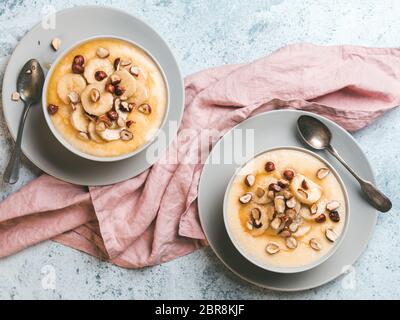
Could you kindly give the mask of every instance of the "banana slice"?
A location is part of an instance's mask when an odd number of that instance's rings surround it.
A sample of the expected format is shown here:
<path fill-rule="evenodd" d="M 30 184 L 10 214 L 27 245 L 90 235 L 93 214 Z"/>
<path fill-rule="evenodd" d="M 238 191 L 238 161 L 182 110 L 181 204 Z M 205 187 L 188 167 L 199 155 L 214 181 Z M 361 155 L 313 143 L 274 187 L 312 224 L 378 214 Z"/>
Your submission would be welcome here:
<path fill-rule="evenodd" d="M 79 103 L 75 105 L 75 109 L 72 112 L 70 117 L 70 121 L 73 127 L 80 132 L 84 132 L 87 133 L 88 129 L 89 121 L 84 112 L 82 105 Z"/>
<path fill-rule="evenodd" d="M 316 202 L 321 198 L 322 192 L 320 186 L 315 183 L 310 179 L 300 174 L 296 174 L 292 180 L 290 184 L 290 189 L 294 196 L 302 203 L 306 204 L 311 205 Z"/>
<path fill-rule="evenodd" d="M 111 75 L 113 73 L 114 69 L 112 64 L 108 59 L 94 58 L 88 61 L 85 65 L 84 76 L 86 80 L 89 84 L 96 83 L 102 83 L 104 84 L 106 80 L 107 82 L 107 77 Z M 99 71 L 103 71 L 108 76 L 103 79 L 99 81 L 97 80 L 96 79 L 95 74 Z"/>
<path fill-rule="evenodd" d="M 149 96 L 149 92 L 147 88 L 143 83 L 138 81 L 136 85 L 136 90 L 132 97 L 128 100 L 129 102 L 134 103 L 138 106 L 142 105 L 143 104 L 148 101 Z"/>
<path fill-rule="evenodd" d="M 106 113 L 112 109 L 113 105 L 113 98 L 112 94 L 104 90 L 104 86 L 100 84 L 93 84 L 87 86 L 85 90 L 81 94 L 81 102 L 83 107 L 86 112 L 92 115 L 99 116 Z M 100 93 L 100 98 L 95 103 L 92 99 L 91 94 L 92 89 L 97 89 Z"/>
<path fill-rule="evenodd" d="M 120 139 L 120 135 L 121 129 L 108 129 L 108 128 L 103 131 L 97 131 L 97 133 L 101 138 L 102 139 L 106 141 L 111 141 L 118 140 Z"/>
<path fill-rule="evenodd" d="M 300 226 L 295 233 L 292 234 L 293 236 L 297 238 L 302 237 L 308 233 L 311 229 L 311 226 L 307 224 L 304 224 Z"/>
<path fill-rule="evenodd" d="M 309 208 L 304 206 L 302 206 L 299 212 L 300 216 L 306 220 L 311 221 L 312 221 L 318 216 L 314 214 L 313 214 Z"/>
<path fill-rule="evenodd" d="M 85 80 L 81 75 L 77 74 L 65 74 L 65 75 L 61 77 L 58 81 L 57 88 L 57 94 L 62 101 L 66 104 L 70 104 L 70 98 L 67 96 L 73 91 L 79 94 L 84 90 L 86 86 L 86 82 Z"/>
<path fill-rule="evenodd" d="M 137 80 L 125 69 L 120 69 L 122 70 L 115 71 L 113 74 L 121 79 L 120 83 L 117 85 L 125 90 L 123 94 L 127 99 L 131 97 L 136 91 L 137 87 Z"/>
<path fill-rule="evenodd" d="M 88 131 L 90 139 L 96 142 L 97 143 L 102 143 L 105 141 L 101 139 L 101 138 L 96 131 L 96 122 L 91 120 L 88 126 Z"/>

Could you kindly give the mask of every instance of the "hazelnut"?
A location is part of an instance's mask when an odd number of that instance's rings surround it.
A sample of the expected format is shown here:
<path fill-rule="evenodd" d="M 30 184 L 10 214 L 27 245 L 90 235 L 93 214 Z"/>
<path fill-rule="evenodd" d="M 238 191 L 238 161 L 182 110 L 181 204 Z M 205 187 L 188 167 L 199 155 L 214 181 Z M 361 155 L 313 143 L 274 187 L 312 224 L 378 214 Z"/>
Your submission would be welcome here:
<path fill-rule="evenodd" d="M 121 100 L 119 98 L 115 98 L 117 99 L 114 99 L 113 106 L 115 110 L 121 109 L 120 108 Z"/>
<path fill-rule="evenodd" d="M 99 101 L 100 97 L 100 93 L 98 89 L 92 88 L 94 89 L 91 89 L 90 93 L 90 97 L 92 101 L 92 102 L 96 103 L 95 102 Z"/>
<path fill-rule="evenodd" d="M 315 222 L 320 223 L 322 223 L 326 221 L 326 217 L 325 214 L 320 214 L 319 216 L 315 218 Z"/>
<path fill-rule="evenodd" d="M 334 230 L 332 229 L 326 229 L 325 234 L 326 238 L 331 242 L 335 242 L 337 240 L 338 236 Z"/>
<path fill-rule="evenodd" d="M 242 204 L 246 204 L 249 203 L 252 199 L 252 194 L 250 193 L 245 193 L 245 194 L 240 197 L 239 196 L 239 200 Z"/>
<path fill-rule="evenodd" d="M 322 249 L 322 245 L 321 244 L 317 239 L 313 238 L 311 240 L 310 238 L 309 244 L 311 248 L 317 251 L 320 251 Z"/>
<path fill-rule="evenodd" d="M 280 250 L 280 246 L 275 243 L 271 243 L 273 242 L 269 243 L 266 247 L 266 249 L 265 249 L 268 254 L 272 255 L 278 253 Z"/>
<path fill-rule="evenodd" d="M 136 106 L 136 104 L 134 103 L 128 103 L 128 106 L 129 112 L 133 110 Z"/>
<path fill-rule="evenodd" d="M 116 111 L 112 110 L 110 110 L 109 112 L 108 110 L 107 116 L 108 116 L 110 120 L 114 121 L 118 119 L 118 113 Z"/>
<path fill-rule="evenodd" d="M 251 217 L 255 220 L 259 220 L 261 217 L 261 210 L 258 208 L 252 208 L 250 212 Z"/>
<path fill-rule="evenodd" d="M 268 161 L 265 165 L 265 170 L 268 172 L 274 171 L 275 169 L 275 165 L 274 163 L 269 161 L 269 163 Z"/>
<path fill-rule="evenodd" d="M 99 47 L 96 52 L 97 56 L 101 58 L 107 58 L 109 55 L 110 54 L 108 50 L 102 47 Z"/>
<path fill-rule="evenodd" d="M 121 140 L 126 141 L 132 140 L 133 138 L 133 133 L 128 130 L 124 129 L 125 130 L 121 130 L 120 134 Z"/>
<path fill-rule="evenodd" d="M 284 238 L 287 238 L 291 236 L 291 233 L 289 229 L 285 228 L 278 233 L 279 235 L 280 236 Z"/>
<path fill-rule="evenodd" d="M 271 226 L 272 229 L 277 230 L 278 230 L 278 229 L 281 224 L 281 219 L 277 217 L 275 217 L 271 222 L 270 226 Z"/>
<path fill-rule="evenodd" d="M 274 200 L 275 211 L 279 214 L 283 214 L 285 211 L 286 207 L 285 202 L 283 196 L 276 196 Z M 284 217 L 282 218 L 286 218 L 288 217 Z"/>
<path fill-rule="evenodd" d="M 303 189 L 308 190 L 309 188 L 309 186 L 306 180 L 303 180 L 301 185 Z"/>
<path fill-rule="evenodd" d="M 330 173 L 330 170 L 329 169 L 324 167 L 325 168 L 320 168 L 317 172 L 316 174 L 318 179 L 322 180 L 323 179 Z"/>
<path fill-rule="evenodd" d="M 138 111 L 145 114 L 150 114 L 152 111 L 152 109 L 150 105 L 148 104 L 143 104 L 138 107 Z"/>
<path fill-rule="evenodd" d="M 54 51 L 58 51 L 60 47 L 61 43 L 61 40 L 58 38 L 54 38 L 51 43 L 51 45 Z"/>
<path fill-rule="evenodd" d="M 248 187 L 252 187 L 254 185 L 255 181 L 255 176 L 252 174 L 248 174 L 245 178 L 245 183 Z"/>
<path fill-rule="evenodd" d="M 282 188 L 283 188 L 283 189 L 288 187 L 289 185 L 289 181 L 285 179 L 281 179 L 278 181 L 278 185 Z"/>
<path fill-rule="evenodd" d="M 118 85 L 117 86 L 116 84 L 115 89 L 114 91 L 115 95 L 120 96 L 124 94 L 125 90 L 124 88 Z"/>
<path fill-rule="evenodd" d="M 73 64 L 72 67 L 72 72 L 75 74 L 80 74 L 84 73 L 84 67 L 81 65 L 77 64 Z"/>
<path fill-rule="evenodd" d="M 318 205 L 319 204 L 315 203 L 311 205 L 310 210 L 311 215 L 313 215 L 317 213 L 318 209 Z"/>
<path fill-rule="evenodd" d="M 276 183 L 272 183 L 268 186 L 268 190 L 276 192 L 280 192 L 281 191 L 281 187 Z"/>
<path fill-rule="evenodd" d="M 286 169 L 283 173 L 283 177 L 284 175 L 285 179 L 291 181 L 293 179 L 294 175 L 295 175 L 293 170 L 291 169 Z"/>
<path fill-rule="evenodd" d="M 336 223 L 340 221 L 340 216 L 338 212 L 339 211 L 334 211 L 336 210 L 332 211 L 329 213 L 329 217 L 331 221 L 336 222 Z"/>
<path fill-rule="evenodd" d="M 94 76 L 97 81 L 101 81 L 105 79 L 107 76 L 107 74 L 103 71 L 96 71 Z"/>
<path fill-rule="evenodd" d="M 287 207 L 292 209 L 296 207 L 297 203 L 297 201 L 295 197 L 293 197 L 288 200 L 286 200 L 286 205 Z"/>
<path fill-rule="evenodd" d="M 78 55 L 74 57 L 73 60 L 73 64 L 82 66 L 84 65 L 84 61 L 85 61 L 83 56 L 82 55 Z"/>
<path fill-rule="evenodd" d="M 113 85 L 117 85 L 121 82 L 121 78 L 118 75 L 114 74 L 110 76 L 110 83 Z"/>
<path fill-rule="evenodd" d="M 56 114 L 59 108 L 58 106 L 53 104 L 49 104 L 47 109 L 49 114 L 52 115 Z"/>
<path fill-rule="evenodd" d="M 13 101 L 18 101 L 20 99 L 20 95 L 19 93 L 15 91 L 15 92 L 12 93 L 11 98 Z"/>
<path fill-rule="evenodd" d="M 340 207 L 340 202 L 335 200 L 328 202 L 326 208 L 330 211 L 334 211 Z"/>
<path fill-rule="evenodd" d="M 138 77 L 140 73 L 140 69 L 136 66 L 132 66 L 129 70 L 129 71 L 134 77 Z"/>
<path fill-rule="evenodd" d="M 287 238 L 286 239 L 286 245 L 289 249 L 293 249 L 297 248 L 298 244 L 296 239 L 293 237 L 289 237 Z"/>
<path fill-rule="evenodd" d="M 119 70 L 120 66 L 121 60 L 120 58 L 116 58 L 114 61 L 114 68 L 117 72 Z"/>
<path fill-rule="evenodd" d="M 76 104 L 80 101 L 80 97 L 78 93 L 75 91 L 71 91 L 68 95 L 69 100 L 71 104 Z"/>
<path fill-rule="evenodd" d="M 105 85 L 105 91 L 106 91 L 113 94 L 115 90 L 115 87 L 110 83 L 109 83 Z"/>
<path fill-rule="evenodd" d="M 255 193 L 258 198 L 260 198 L 264 196 L 265 192 L 265 190 L 263 188 L 259 187 L 257 188 Z"/>
<path fill-rule="evenodd" d="M 130 112 L 131 110 L 129 108 L 129 103 L 125 101 L 123 101 L 119 103 L 119 109 L 124 112 Z"/>

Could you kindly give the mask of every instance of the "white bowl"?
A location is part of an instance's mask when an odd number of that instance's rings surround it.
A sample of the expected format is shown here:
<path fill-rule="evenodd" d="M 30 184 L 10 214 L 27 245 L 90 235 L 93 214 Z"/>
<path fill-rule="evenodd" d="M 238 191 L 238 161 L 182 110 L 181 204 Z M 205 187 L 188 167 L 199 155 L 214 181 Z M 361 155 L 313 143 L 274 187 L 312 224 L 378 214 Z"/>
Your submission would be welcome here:
<path fill-rule="evenodd" d="M 223 211 L 225 227 L 230 238 L 236 249 L 249 261 L 260 268 L 270 271 L 280 273 L 296 273 L 305 271 L 316 267 L 321 264 L 334 254 L 334 253 L 340 245 L 344 237 L 348 227 L 350 214 L 349 213 L 349 206 L 348 193 L 342 180 L 336 170 L 324 159 L 312 151 L 303 148 L 290 146 L 288 147 L 281 147 L 268 149 L 263 151 L 256 155 L 241 166 L 231 178 L 226 190 L 224 198 Z M 261 263 L 248 254 L 235 239 L 229 227 L 227 220 L 227 214 L 228 196 L 233 182 L 236 177 L 238 172 L 249 162 L 260 155 L 273 150 L 279 150 L 282 149 L 288 149 L 297 150 L 309 154 L 323 162 L 331 171 L 339 182 L 344 194 L 346 209 L 345 211 L 346 217 L 342 231 L 338 238 L 333 245 L 333 246 L 327 253 L 317 260 L 312 262 L 312 263 L 301 266 L 287 267 L 273 265 L 265 263 Z"/>
<path fill-rule="evenodd" d="M 67 149 L 73 153 L 83 158 L 95 161 L 104 162 L 109 162 L 123 160 L 132 157 L 145 149 L 155 140 L 161 130 L 157 130 L 153 137 L 147 141 L 144 145 L 132 152 L 113 157 L 100 157 L 85 153 L 79 150 L 68 142 L 56 128 L 55 128 L 50 116 L 47 111 L 47 92 L 49 79 L 50 79 L 55 68 L 61 59 L 74 48 L 86 42 L 97 39 L 116 39 L 124 41 L 137 47 L 144 51 L 156 64 L 163 78 L 165 84 L 167 96 L 167 105 L 164 116 L 159 128 L 162 128 L 167 118 L 169 107 L 169 87 L 164 73 L 160 65 L 157 61 L 146 49 L 134 42 L 125 38 L 112 35 L 100 35 L 98 36 L 90 37 L 75 43 L 69 47 L 53 62 L 49 71 L 46 76 L 42 94 L 42 108 L 47 123 L 51 131 L 58 141 Z"/>

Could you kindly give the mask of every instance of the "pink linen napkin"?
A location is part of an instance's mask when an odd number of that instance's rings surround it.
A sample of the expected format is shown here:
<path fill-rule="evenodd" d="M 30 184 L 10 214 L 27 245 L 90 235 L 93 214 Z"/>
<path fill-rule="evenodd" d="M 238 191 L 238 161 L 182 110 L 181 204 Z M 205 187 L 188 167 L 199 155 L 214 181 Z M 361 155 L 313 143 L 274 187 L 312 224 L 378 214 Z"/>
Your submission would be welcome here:
<path fill-rule="evenodd" d="M 63 182 L 47 175 L 42 175 L 0 203 L 0 256 L 5 257 L 46 239 L 51 239 L 127 268 L 134 268 L 158 264 L 189 253 L 206 244 L 199 221 L 196 202 L 198 182 L 202 167 L 199 154 L 205 151 L 229 129 L 244 120 L 261 112 L 279 108 L 301 109 L 318 113 L 335 121 L 348 130 L 355 131 L 367 125 L 386 111 L 398 105 L 400 101 L 400 49 L 382 49 L 347 46 L 324 47 L 307 44 L 298 44 L 284 47 L 271 55 L 248 64 L 225 66 L 203 71 L 187 77 L 185 82 L 186 96 L 185 112 L 178 137 L 161 160 L 145 172 L 134 178 L 111 186 L 86 188 Z M 215 135 L 209 143 L 200 142 L 199 135 L 205 129 L 214 129 Z M 189 129 L 196 134 L 181 139 L 182 131 Z M 174 153 L 178 154 L 179 163 L 167 162 Z"/>

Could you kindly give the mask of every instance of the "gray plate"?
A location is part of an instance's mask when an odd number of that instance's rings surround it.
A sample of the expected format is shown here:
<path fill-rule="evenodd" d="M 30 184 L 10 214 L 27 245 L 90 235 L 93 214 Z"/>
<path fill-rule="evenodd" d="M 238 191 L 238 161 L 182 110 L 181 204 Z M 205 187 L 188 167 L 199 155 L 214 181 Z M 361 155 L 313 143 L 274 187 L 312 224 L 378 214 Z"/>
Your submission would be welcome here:
<path fill-rule="evenodd" d="M 177 63 L 168 46 L 156 32 L 144 22 L 130 15 L 118 10 L 97 6 L 80 6 L 58 12 L 56 16 L 56 29 L 45 30 L 40 23 L 27 33 L 16 48 L 9 61 L 3 81 L 3 112 L 11 134 L 15 139 L 23 107 L 22 102 L 11 102 L 11 94 L 16 88 L 16 80 L 19 72 L 24 63 L 31 58 L 37 58 L 43 67 L 52 62 L 69 47 L 73 44 L 87 38 L 100 35 L 113 35 L 131 40 L 144 48 L 153 55 L 164 71 L 170 92 L 169 109 L 166 121 L 162 129 L 164 134 L 157 137 L 152 145 L 156 144 L 159 139 L 165 139 L 156 155 L 152 157 L 152 161 L 148 161 L 146 157 L 146 150 L 128 159 L 122 161 L 102 163 L 81 158 L 69 151 L 57 141 L 46 124 L 42 110 L 39 105 L 33 106 L 27 118 L 22 146 L 23 153 L 39 168 L 49 174 L 62 180 L 81 185 L 108 185 L 128 179 L 137 175 L 149 168 L 165 150 L 176 134 L 177 125 L 169 127 L 170 123 L 180 123 L 183 111 L 184 99 L 184 89 L 182 77 Z M 50 46 L 51 40 L 56 37 L 60 38 L 62 42 L 60 50 L 55 53 Z M 151 150 L 151 144 L 147 150 Z"/>
<path fill-rule="evenodd" d="M 316 287 L 331 281 L 347 270 L 348 266 L 354 263 L 367 245 L 377 220 L 377 212 L 363 198 L 358 184 L 333 157 L 325 152 L 316 152 L 327 160 L 337 171 L 347 188 L 351 215 L 347 232 L 339 248 L 328 260 L 315 268 L 300 273 L 284 274 L 267 271 L 253 264 L 243 257 L 234 247 L 225 229 L 223 218 L 223 200 L 226 188 L 234 172 L 241 164 L 231 163 L 222 151 L 222 158 L 219 165 L 210 161 L 204 167 L 200 181 L 198 201 L 200 220 L 206 236 L 215 253 L 229 269 L 242 278 L 258 286 L 281 291 L 293 291 L 304 290 Z M 260 114 L 245 121 L 234 128 L 243 130 L 254 129 L 254 154 L 258 154 L 264 150 L 282 146 L 294 146 L 305 147 L 299 139 L 297 134 L 296 121 L 300 115 L 310 113 L 290 110 L 281 110 Z M 326 124 L 333 132 L 333 145 L 352 167 L 364 177 L 371 181 L 375 181 L 372 169 L 365 155 L 351 135 L 339 126 L 328 119 L 312 114 Z M 217 157 L 217 151 L 226 150 L 223 145 L 229 145 L 232 140 L 233 129 L 223 137 L 213 149 L 209 157 Z M 233 154 L 242 154 L 242 148 L 233 146 Z"/>

